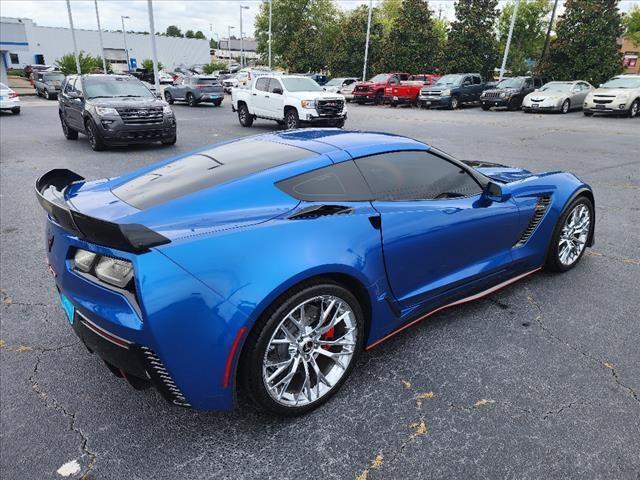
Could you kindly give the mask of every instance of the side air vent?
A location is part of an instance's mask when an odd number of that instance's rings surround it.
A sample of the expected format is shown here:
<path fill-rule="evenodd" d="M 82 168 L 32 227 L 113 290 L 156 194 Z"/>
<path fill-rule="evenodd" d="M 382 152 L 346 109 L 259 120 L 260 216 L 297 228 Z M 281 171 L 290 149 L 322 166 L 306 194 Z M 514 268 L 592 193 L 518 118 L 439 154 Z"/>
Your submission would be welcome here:
<path fill-rule="evenodd" d="M 292 215 L 288 218 L 293 220 L 317 218 L 322 216 L 341 215 L 349 214 L 353 213 L 353 208 L 339 205 L 315 205 L 303 209 Z"/>
<path fill-rule="evenodd" d="M 550 203 L 550 196 L 543 196 L 538 198 L 538 200 L 534 210 L 534 213 L 529 223 L 521 235 L 518 241 L 515 243 L 514 248 L 523 246 L 526 243 L 533 233 L 544 216 L 547 210 Z"/>
<path fill-rule="evenodd" d="M 156 387 L 165 398 L 172 403 L 180 406 L 189 407 L 190 405 L 176 384 L 158 356 L 149 348 L 142 346 L 140 348 L 147 367 L 147 371 Z"/>

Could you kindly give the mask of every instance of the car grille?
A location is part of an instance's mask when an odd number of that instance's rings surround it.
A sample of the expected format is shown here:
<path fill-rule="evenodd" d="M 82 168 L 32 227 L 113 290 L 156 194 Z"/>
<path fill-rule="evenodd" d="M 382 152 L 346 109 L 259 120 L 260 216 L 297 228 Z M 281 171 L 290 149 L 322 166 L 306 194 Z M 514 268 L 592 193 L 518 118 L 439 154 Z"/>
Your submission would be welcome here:
<path fill-rule="evenodd" d="M 165 133 L 163 129 L 150 129 L 152 130 L 132 131 L 123 131 L 118 134 L 118 138 L 124 140 L 160 140 Z"/>
<path fill-rule="evenodd" d="M 316 109 L 319 115 L 337 115 L 341 113 L 343 109 L 344 104 L 343 100 L 339 99 L 328 99 L 324 100 L 316 100 Z"/>
<path fill-rule="evenodd" d="M 163 111 L 162 107 L 155 107 L 151 108 L 117 108 L 118 113 L 125 124 L 157 124 L 163 122 Z"/>
<path fill-rule="evenodd" d="M 544 216 L 550 204 L 550 196 L 543 196 L 538 198 L 538 200 L 534 210 L 534 213 L 529 223 L 514 246 L 515 247 L 520 247 L 524 245 L 529 239 Z"/>
<path fill-rule="evenodd" d="M 354 89 L 355 92 L 368 92 L 369 90 L 369 88 L 365 86 L 356 86 Z"/>
<path fill-rule="evenodd" d="M 486 91 L 481 95 L 487 98 L 499 98 L 501 93 L 502 92 L 496 91 Z"/>
<path fill-rule="evenodd" d="M 165 398 L 174 404 L 181 406 L 189 407 L 190 405 L 176 384 L 160 359 L 155 352 L 147 347 L 141 346 L 140 349 L 147 366 L 147 372 L 151 377 L 155 386 Z"/>
<path fill-rule="evenodd" d="M 615 97 L 594 97 L 594 103 L 599 104 L 608 104 L 613 102 L 613 98 Z"/>
<path fill-rule="evenodd" d="M 421 93 L 421 95 L 426 96 L 441 96 L 442 92 L 441 90 L 422 90 Z"/>

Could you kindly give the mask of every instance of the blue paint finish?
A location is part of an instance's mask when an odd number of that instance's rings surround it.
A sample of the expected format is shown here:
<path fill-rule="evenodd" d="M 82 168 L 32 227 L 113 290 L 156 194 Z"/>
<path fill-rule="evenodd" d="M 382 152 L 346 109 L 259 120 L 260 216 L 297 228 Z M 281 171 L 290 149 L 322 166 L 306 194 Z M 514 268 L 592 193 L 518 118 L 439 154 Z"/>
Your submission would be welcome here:
<path fill-rule="evenodd" d="M 295 285 L 314 277 L 347 278 L 361 286 L 370 315 L 367 345 L 371 345 L 420 315 L 543 265 L 551 233 L 566 204 L 576 193 L 590 188 L 570 173 L 534 173 L 510 167 L 482 167 L 477 170 L 499 182 L 509 197 L 505 202 L 490 202 L 483 194 L 462 198 L 406 202 L 339 202 L 353 211 L 349 214 L 291 220 L 293 214 L 316 204 L 292 198 L 274 185 L 279 180 L 364 155 L 400 150 L 429 150 L 429 145 L 394 135 L 351 132 L 329 129 L 312 129 L 260 135 L 265 142 L 281 142 L 310 150 L 312 157 L 239 178 L 140 211 L 112 194 L 114 187 L 192 153 L 173 158 L 117 178 L 73 184 L 64 193 L 69 206 L 81 212 L 118 223 L 140 223 L 170 238 L 172 242 L 136 255 L 86 243 L 48 221 L 47 238 L 55 237 L 48 258 L 61 293 L 84 315 L 101 328 L 131 342 L 153 349 L 193 408 L 227 410 L 234 406 L 234 385 L 223 388 L 224 367 L 235 338 L 243 327 L 250 331 L 258 318 L 273 301 Z M 70 260 L 76 247 L 133 262 L 138 305 L 123 293 L 74 272 Z M 540 195 L 551 196 L 550 208 L 525 246 L 513 248 L 532 215 Z M 375 228 L 372 219 L 381 219 L 381 228 Z"/>

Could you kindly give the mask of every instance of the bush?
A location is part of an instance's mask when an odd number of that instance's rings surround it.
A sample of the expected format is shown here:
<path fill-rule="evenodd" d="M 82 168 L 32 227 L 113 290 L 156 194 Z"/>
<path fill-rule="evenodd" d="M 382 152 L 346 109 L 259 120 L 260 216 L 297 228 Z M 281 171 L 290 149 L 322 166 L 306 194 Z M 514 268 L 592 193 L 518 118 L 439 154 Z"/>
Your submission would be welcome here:
<path fill-rule="evenodd" d="M 148 72 L 153 72 L 153 60 L 151 59 L 144 59 L 141 64 L 141 67 L 147 71 Z M 164 69 L 164 65 L 160 62 L 158 62 L 158 70 L 160 71 Z"/>
<path fill-rule="evenodd" d="M 82 51 L 81 51 L 78 56 L 81 72 L 83 74 L 101 72 L 103 67 L 102 62 L 102 58 L 99 56 L 93 56 Z M 61 58 L 55 60 L 55 65 L 60 69 L 63 74 L 68 75 L 77 73 L 75 58 L 74 53 L 64 54 Z M 110 63 L 107 62 L 107 73 L 112 73 L 112 69 Z"/>
<path fill-rule="evenodd" d="M 227 69 L 227 65 L 223 63 L 210 63 L 203 66 L 203 71 L 207 74 L 209 75 L 216 71 L 222 70 L 226 70 Z"/>

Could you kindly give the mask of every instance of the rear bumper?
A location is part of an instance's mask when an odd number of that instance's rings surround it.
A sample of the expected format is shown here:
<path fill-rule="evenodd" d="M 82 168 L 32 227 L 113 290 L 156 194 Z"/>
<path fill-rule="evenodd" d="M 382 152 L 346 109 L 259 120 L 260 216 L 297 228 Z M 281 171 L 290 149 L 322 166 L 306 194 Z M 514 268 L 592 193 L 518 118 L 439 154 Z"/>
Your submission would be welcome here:
<path fill-rule="evenodd" d="M 195 96 L 197 103 L 211 103 L 222 102 L 224 98 L 224 92 L 219 92 L 217 93 L 209 93 L 211 94 L 204 93 Z"/>

